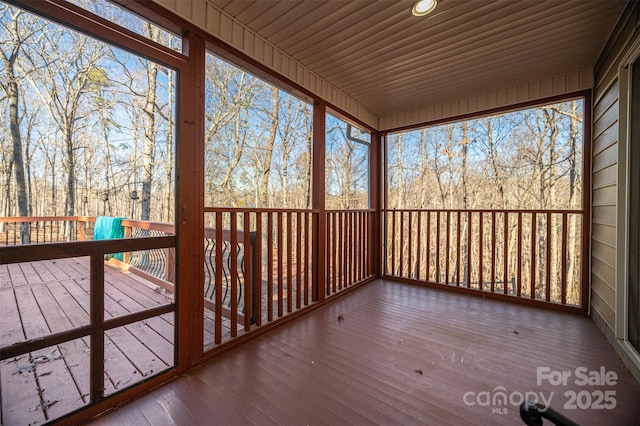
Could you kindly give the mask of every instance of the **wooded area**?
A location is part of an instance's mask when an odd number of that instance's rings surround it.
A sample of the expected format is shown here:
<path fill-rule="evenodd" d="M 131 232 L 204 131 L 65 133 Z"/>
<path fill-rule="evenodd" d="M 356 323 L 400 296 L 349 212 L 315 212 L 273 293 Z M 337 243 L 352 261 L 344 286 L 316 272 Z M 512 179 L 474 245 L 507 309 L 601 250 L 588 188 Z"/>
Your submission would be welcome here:
<path fill-rule="evenodd" d="M 0 147 L 5 154 L 0 165 L 0 184 L 3 194 L 0 210 L 3 216 L 111 215 L 166 222 L 173 221 L 174 193 L 176 73 L 170 69 L 7 5 L 0 7 L 2 69 L 2 95 L 0 103 L 5 125 L 0 128 Z M 206 55 L 205 167 L 205 206 L 311 208 L 312 108 L 310 104 L 211 54 Z M 327 115 L 327 176 L 328 208 L 368 208 L 368 133 L 362 143 L 347 137 L 352 128 L 343 119 Z M 179 38 L 108 3 L 75 1 L 80 5 L 117 21 L 156 42 L 175 48 Z"/>
<path fill-rule="evenodd" d="M 170 221 L 173 217 L 175 72 L 165 67 L 4 4 L 0 8 L 0 49 L 2 65 L 2 95 L 0 102 L 4 125 L 0 129 L 0 148 L 10 155 L 3 155 L 0 167 L 0 183 L 3 189 L 1 211 L 4 216 L 111 215 Z M 175 37 L 139 19 L 140 30 L 150 39 L 158 41 Z M 107 9 L 103 13 L 118 13 L 118 9 Z"/>
<path fill-rule="evenodd" d="M 426 276 L 427 280 L 449 284 L 462 278 L 463 284 L 482 289 L 489 283 L 500 282 L 501 289 L 511 286 L 505 293 L 516 292 L 516 287 L 531 295 L 529 287 L 535 287 L 535 297 L 543 298 L 549 286 L 552 300 L 561 301 L 561 282 L 566 278 L 569 303 L 579 304 L 582 225 L 583 122 L 583 100 L 574 100 L 535 108 L 389 135 L 387 140 L 388 170 L 388 205 L 390 209 L 433 210 L 450 210 L 446 215 L 428 213 L 419 229 L 415 228 L 417 215 L 412 223 L 403 217 L 388 225 L 400 227 L 397 232 L 388 234 L 387 249 L 399 246 L 398 261 L 387 260 L 387 269 L 404 276 Z M 410 258 L 421 238 L 432 261 L 423 262 L 420 271 L 404 270 L 400 259 Z M 538 210 L 517 215 L 504 210 Z M 473 216 L 456 212 L 476 210 Z M 413 240 L 400 236 L 420 234 Z"/>
<path fill-rule="evenodd" d="M 582 199 L 582 133 L 583 101 L 575 100 L 520 111 L 389 135 L 387 144 L 388 160 L 388 208 L 477 209 L 580 209 Z"/>
<path fill-rule="evenodd" d="M 5 153 L 0 164 L 1 212 L 3 216 L 109 215 L 172 223 L 175 198 L 176 71 L 4 4 L 0 8 L 2 76 L 0 103 L 5 124 L 0 129 L 0 147 Z M 466 121 L 386 135 L 387 204 L 390 209 L 582 210 L 582 100 L 576 100 Z M 205 207 L 310 209 L 312 205 L 312 105 L 208 52 L 205 69 Z M 539 283 L 561 280 L 562 273 L 556 260 L 562 248 L 561 236 L 567 233 L 568 280 L 576 287 L 579 280 L 581 217 L 541 214 L 520 221 L 507 218 L 496 224 L 502 240 L 496 241 L 498 253 L 522 251 L 521 256 L 510 256 L 507 271 L 515 271 L 520 260 L 527 280 L 539 269 Z M 326 116 L 326 209 L 369 209 L 369 165 L 370 135 L 331 112 Z M 74 2 L 119 22 L 151 40 L 173 49 L 180 49 L 180 38 L 108 3 L 79 1 Z M 488 263 L 506 262 L 499 256 L 485 259 L 489 235 L 474 235 L 461 245 L 458 269 L 469 266 L 480 282 L 478 259 Z M 459 240 L 470 231 L 466 223 L 477 223 L 488 218 L 464 219 L 459 223 L 442 222 L 442 233 Z M 453 263 L 453 246 L 439 253 Z M 21 240 L 28 243 L 27 222 L 21 228 Z M 408 256 L 410 241 L 396 242 Z M 424 227 L 406 232 L 419 232 L 424 239 L 429 231 Z M 543 252 L 551 255 L 549 266 L 541 260 Z M 388 235 L 387 245 L 400 237 Z M 451 276 L 436 278 L 449 283 Z M 547 280 L 546 269 L 555 271 Z M 532 243 L 522 247 L 523 238 Z"/>

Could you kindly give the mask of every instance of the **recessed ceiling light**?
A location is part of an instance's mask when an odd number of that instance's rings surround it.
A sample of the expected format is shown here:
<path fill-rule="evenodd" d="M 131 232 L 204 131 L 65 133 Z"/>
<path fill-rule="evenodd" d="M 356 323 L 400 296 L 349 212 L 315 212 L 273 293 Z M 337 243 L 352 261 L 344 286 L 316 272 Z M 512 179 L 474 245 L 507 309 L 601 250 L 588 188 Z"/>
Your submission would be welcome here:
<path fill-rule="evenodd" d="M 415 16 L 423 16 L 428 14 L 434 10 L 437 5 L 437 0 L 418 0 L 414 5 L 412 9 L 412 14 Z"/>

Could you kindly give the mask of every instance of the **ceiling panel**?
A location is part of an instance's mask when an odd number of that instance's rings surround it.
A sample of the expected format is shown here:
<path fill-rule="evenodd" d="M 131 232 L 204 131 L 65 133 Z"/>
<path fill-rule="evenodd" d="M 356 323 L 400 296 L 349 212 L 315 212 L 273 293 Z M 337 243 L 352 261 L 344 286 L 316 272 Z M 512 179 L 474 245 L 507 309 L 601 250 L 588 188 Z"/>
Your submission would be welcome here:
<path fill-rule="evenodd" d="M 379 115 L 411 110 L 429 104 L 434 104 L 593 67 L 602 48 L 627 0 L 441 0 L 433 14 L 421 18 L 412 16 L 410 10 L 413 4 L 412 0 L 255 0 L 208 0 L 214 5 L 266 39 L 299 62 Z"/>

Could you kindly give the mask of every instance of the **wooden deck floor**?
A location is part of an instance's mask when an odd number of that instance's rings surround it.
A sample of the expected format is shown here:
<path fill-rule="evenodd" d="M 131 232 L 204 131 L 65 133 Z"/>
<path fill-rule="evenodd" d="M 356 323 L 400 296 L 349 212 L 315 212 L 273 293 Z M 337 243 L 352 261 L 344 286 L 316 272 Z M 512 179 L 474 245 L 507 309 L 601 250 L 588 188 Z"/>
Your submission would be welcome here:
<path fill-rule="evenodd" d="M 249 424 L 267 425 L 420 424 L 445 425 L 522 424 L 514 404 L 484 404 L 485 396 L 493 396 L 502 391 L 516 403 L 525 392 L 533 392 L 551 399 L 551 405 L 582 425 L 637 425 L 640 414 L 640 389 L 593 322 L 587 317 L 545 310 L 381 280 L 377 280 L 280 328 L 225 354 L 136 400 L 93 421 L 94 425 Z M 589 386 L 576 383 L 575 369 L 580 367 L 593 371 L 614 371 L 618 378 L 615 385 Z M 595 402 L 599 392 L 614 392 L 615 409 L 570 409 L 572 392 L 583 395 L 578 403 Z M 547 381 L 537 384 L 538 367 L 548 367 L 551 371 L 572 372 L 566 385 L 553 386 Z"/>
<path fill-rule="evenodd" d="M 0 347 L 88 324 L 89 288 L 88 258 L 72 258 L 53 261 L 0 265 Z M 0 363 L 2 421 L 4 425 L 41 423 L 58 417 L 82 406 L 88 402 L 89 382 L 89 337 L 62 344 Z M 174 328 L 173 313 L 107 331 L 105 339 L 105 393 L 109 394 L 174 365 Z M 105 318 L 112 318 L 170 302 L 172 296 L 138 277 L 105 265 Z"/>

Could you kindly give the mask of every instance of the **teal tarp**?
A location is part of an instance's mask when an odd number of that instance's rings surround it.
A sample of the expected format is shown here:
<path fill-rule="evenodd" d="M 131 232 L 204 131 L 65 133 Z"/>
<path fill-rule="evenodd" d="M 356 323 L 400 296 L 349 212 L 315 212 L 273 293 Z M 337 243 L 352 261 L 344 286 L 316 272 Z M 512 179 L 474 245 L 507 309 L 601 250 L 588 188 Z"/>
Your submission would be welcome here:
<path fill-rule="evenodd" d="M 120 224 L 123 218 L 117 217 L 97 216 L 94 228 L 94 240 L 103 240 L 124 238 L 124 227 Z M 112 257 L 123 262 L 123 253 L 113 253 L 115 254 L 105 255 L 106 259 Z"/>

